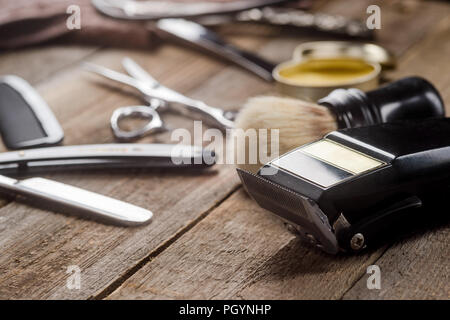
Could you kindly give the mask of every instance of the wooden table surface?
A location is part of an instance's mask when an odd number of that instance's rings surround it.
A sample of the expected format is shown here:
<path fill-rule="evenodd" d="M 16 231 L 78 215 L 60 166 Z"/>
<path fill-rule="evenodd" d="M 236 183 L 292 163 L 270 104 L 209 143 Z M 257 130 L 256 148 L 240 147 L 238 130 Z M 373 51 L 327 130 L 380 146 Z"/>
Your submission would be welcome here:
<path fill-rule="evenodd" d="M 154 211 L 153 223 L 143 227 L 125 228 L 103 224 L 36 208 L 2 198 L 0 212 L 0 299 L 231 299 L 390 299 L 405 298 L 450 299 L 450 226 L 439 226 L 377 249 L 354 256 L 330 256 L 304 245 L 284 228 L 280 221 L 259 207 L 244 193 L 232 166 L 219 165 L 208 173 L 133 170 L 116 172 L 72 172 L 45 174 L 44 176 L 136 204 Z M 79 67 L 80 61 L 91 61 L 119 70 L 122 57 L 130 55 L 164 84 L 188 95 L 216 106 L 237 110 L 248 97 L 274 91 L 271 85 L 240 69 L 186 48 L 165 44 L 153 50 L 127 50 L 108 48 L 50 45 L 0 54 L 0 73 L 21 75 L 36 87 L 54 111 L 65 132 L 64 145 L 114 142 L 109 126 L 109 117 L 115 108 L 139 103 L 136 98 L 101 85 L 101 80 L 85 73 Z M 450 107 L 450 6 L 444 2 L 392 1 L 318 1 L 314 9 L 365 19 L 367 5 L 376 3 L 381 6 L 382 29 L 378 31 L 377 42 L 392 51 L 398 58 L 398 69 L 387 74 L 388 79 L 397 79 L 403 76 L 420 75 L 432 81 L 440 91 L 446 103 Z M 243 28 L 236 26 L 222 27 L 219 31 L 230 41 L 276 62 L 287 60 L 297 44 L 308 40 L 327 39 L 283 32 L 277 27 L 251 26 Z M 366 268 L 374 263 L 381 268 L 381 290 L 368 290 Z M 71 264 L 81 268 L 81 289 L 68 289 L 66 283 L 68 278 L 67 269 Z M 168 113 L 164 118 L 171 126 L 192 129 L 192 121 Z M 170 142 L 170 131 L 144 138 L 138 142 Z"/>

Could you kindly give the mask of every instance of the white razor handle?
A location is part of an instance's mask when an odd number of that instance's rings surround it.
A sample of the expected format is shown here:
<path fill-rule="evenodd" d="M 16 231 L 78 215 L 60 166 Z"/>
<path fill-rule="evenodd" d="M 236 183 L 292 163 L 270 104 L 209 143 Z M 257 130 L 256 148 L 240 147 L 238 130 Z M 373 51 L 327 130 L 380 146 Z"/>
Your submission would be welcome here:
<path fill-rule="evenodd" d="M 33 178 L 22 180 L 17 180 L 4 176 L 0 176 L 0 191 L 10 194 L 18 195 L 28 199 L 46 203 L 53 208 L 71 211 L 85 214 L 89 217 L 97 218 L 109 222 L 118 223 L 124 225 L 133 226 L 148 223 L 151 219 L 153 215 L 151 211 L 142 208 L 125 202 L 82 189 L 50 180 L 41 178 Z"/>

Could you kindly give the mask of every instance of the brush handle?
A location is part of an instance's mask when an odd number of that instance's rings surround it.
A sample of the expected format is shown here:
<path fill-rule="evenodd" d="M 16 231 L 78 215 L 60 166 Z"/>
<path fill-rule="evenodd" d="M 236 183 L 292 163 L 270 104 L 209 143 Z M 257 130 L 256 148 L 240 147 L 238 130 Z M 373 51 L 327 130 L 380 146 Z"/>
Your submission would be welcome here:
<path fill-rule="evenodd" d="M 365 93 L 357 89 L 338 89 L 333 91 L 326 97 L 318 101 L 318 103 L 327 107 L 335 113 L 339 128 L 349 128 L 403 120 L 431 118 L 441 118 L 445 116 L 445 107 L 438 91 L 431 83 L 424 79 L 419 77 L 407 77 L 391 83 L 387 85 Z"/>

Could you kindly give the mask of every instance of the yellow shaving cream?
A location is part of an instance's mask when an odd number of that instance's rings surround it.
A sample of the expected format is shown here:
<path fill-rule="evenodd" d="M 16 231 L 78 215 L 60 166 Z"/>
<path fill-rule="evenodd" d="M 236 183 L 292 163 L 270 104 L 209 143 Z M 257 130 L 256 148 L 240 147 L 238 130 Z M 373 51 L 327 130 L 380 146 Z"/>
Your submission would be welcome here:
<path fill-rule="evenodd" d="M 304 86 L 338 86 L 348 83 L 352 83 L 356 81 L 360 78 L 364 78 L 373 72 L 375 68 L 363 60 L 354 58 L 335 58 L 333 59 L 312 59 L 284 68 L 279 71 L 279 75 L 293 85 Z"/>

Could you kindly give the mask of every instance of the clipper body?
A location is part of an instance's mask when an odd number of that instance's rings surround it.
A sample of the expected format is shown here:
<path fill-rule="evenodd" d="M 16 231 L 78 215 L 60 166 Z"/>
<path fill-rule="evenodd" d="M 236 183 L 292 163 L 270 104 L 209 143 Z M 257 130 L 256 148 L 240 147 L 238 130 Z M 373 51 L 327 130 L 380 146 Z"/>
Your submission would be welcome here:
<path fill-rule="evenodd" d="M 397 227 L 408 224 L 411 219 L 426 219 L 436 212 L 430 208 L 445 204 L 445 200 L 450 194 L 450 119 L 432 119 L 430 120 L 398 122 L 366 127 L 339 130 L 329 134 L 320 140 L 293 150 L 268 163 L 255 175 L 238 169 L 242 181 L 247 190 L 260 206 L 269 210 L 282 218 L 295 228 L 301 235 L 327 252 L 336 253 L 341 250 L 348 251 L 358 251 L 383 239 L 390 233 L 395 232 Z"/>

